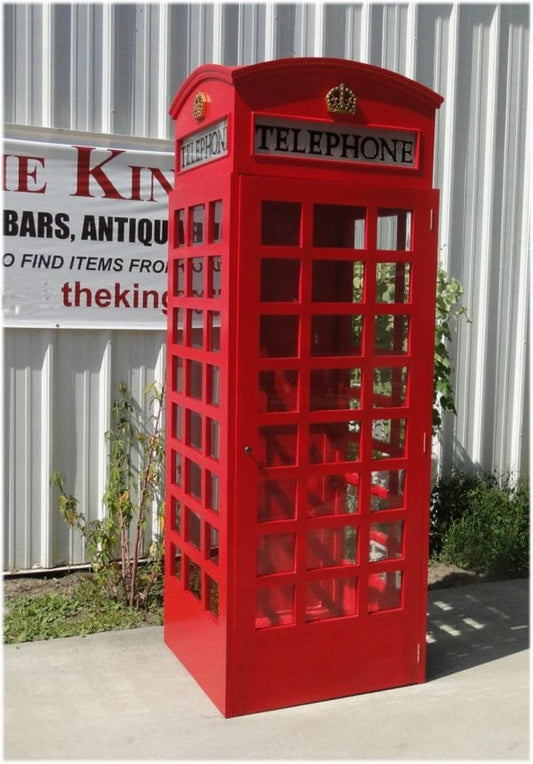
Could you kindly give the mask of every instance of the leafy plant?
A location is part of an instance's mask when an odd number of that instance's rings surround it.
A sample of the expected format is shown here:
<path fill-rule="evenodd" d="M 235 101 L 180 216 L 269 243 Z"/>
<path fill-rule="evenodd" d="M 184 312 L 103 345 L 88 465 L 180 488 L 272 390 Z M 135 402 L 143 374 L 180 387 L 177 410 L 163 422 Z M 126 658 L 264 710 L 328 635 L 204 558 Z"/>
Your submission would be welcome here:
<path fill-rule="evenodd" d="M 520 479 L 514 481 L 507 477 L 498 479 L 495 475 L 473 475 L 459 473 L 436 484 L 432 496 L 432 544 L 434 553 L 444 562 L 452 563 L 471 571 L 495 577 L 517 577 L 527 575 L 529 568 L 529 491 L 527 481 Z"/>
<path fill-rule="evenodd" d="M 145 418 L 125 384 L 119 385 L 120 397 L 112 406 L 112 428 L 106 433 L 109 449 L 106 489 L 103 498 L 105 517 L 91 522 L 79 511 L 77 498 L 65 491 L 63 474 L 55 471 L 50 480 L 59 490 L 59 509 L 67 524 L 79 532 L 85 539 L 87 552 L 97 581 L 114 599 L 133 607 L 145 606 L 154 589 L 161 585 L 163 555 L 162 532 L 164 505 L 161 497 L 164 471 L 164 438 L 162 428 L 162 416 L 165 390 L 154 383 L 145 392 L 150 395 L 149 404 L 152 414 Z M 156 512 L 160 531 L 146 551 L 143 543 L 148 522 Z"/>
<path fill-rule="evenodd" d="M 450 359 L 449 344 L 452 340 L 452 331 L 454 324 L 459 317 L 464 316 L 467 321 L 471 321 L 468 315 L 467 308 L 461 304 L 464 293 L 464 288 L 458 279 L 449 276 L 443 268 L 439 266 L 437 274 L 436 315 L 434 365 L 433 414 L 433 427 L 435 432 L 442 424 L 442 411 L 449 411 L 456 413 L 454 394 L 451 379 L 453 372 Z"/>
<path fill-rule="evenodd" d="M 456 472 L 448 476 L 444 476 L 439 479 L 433 488 L 430 501 L 430 554 L 435 557 L 440 554 L 449 527 L 460 518 L 468 505 L 469 494 L 480 482 L 480 477 L 472 473 Z M 486 477 L 487 482 L 494 478 Z"/>
<path fill-rule="evenodd" d="M 462 315 L 470 322 L 466 308 L 462 303 L 464 289 L 459 280 L 451 276 L 440 266 L 437 272 L 436 299 L 433 401 L 433 427 L 435 432 L 442 425 L 442 413 L 446 411 L 456 412 L 452 381 L 453 370 L 451 363 L 449 346 L 452 340 L 452 332 L 457 321 Z M 406 300 L 410 287 L 410 272 L 405 265 L 393 263 L 382 263 L 378 268 L 376 286 L 376 302 L 385 304 Z M 385 353 L 393 352 L 400 353 L 405 352 L 407 339 L 407 319 L 404 315 L 388 314 L 379 314 L 376 319 L 375 343 L 378 350 Z M 400 370 L 376 369 L 374 384 L 376 393 L 385 397 L 392 397 L 401 400 L 403 383 Z M 362 275 L 354 280 L 354 299 L 362 300 Z"/>

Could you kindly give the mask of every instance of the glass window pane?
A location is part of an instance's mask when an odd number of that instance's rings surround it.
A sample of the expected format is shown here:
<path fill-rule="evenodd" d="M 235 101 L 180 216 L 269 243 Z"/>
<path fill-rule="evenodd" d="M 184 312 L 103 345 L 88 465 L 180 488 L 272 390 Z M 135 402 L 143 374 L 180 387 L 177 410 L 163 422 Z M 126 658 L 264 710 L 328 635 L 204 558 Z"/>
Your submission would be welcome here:
<path fill-rule="evenodd" d="M 362 380 L 362 370 L 358 368 L 352 369 L 324 369 L 310 370 L 310 410 L 356 409 L 360 407 Z"/>
<path fill-rule="evenodd" d="M 371 472 L 371 511 L 374 512 L 383 510 L 400 508 L 404 506 L 405 470 L 382 470 Z"/>
<path fill-rule="evenodd" d="M 327 567 L 356 564 L 357 560 L 357 528 L 350 526 L 314 529 L 307 533 L 306 564 L 307 570 Z"/>
<path fill-rule="evenodd" d="M 219 531 L 213 526 L 207 524 L 207 537 L 209 545 L 208 556 L 211 561 L 212 562 L 217 565 L 219 564 Z"/>
<path fill-rule="evenodd" d="M 201 547 L 201 518 L 196 513 L 189 509 L 187 509 L 186 539 L 186 540 L 199 550 Z"/>
<path fill-rule="evenodd" d="M 193 309 L 195 310 L 188 310 L 188 323 L 190 332 L 188 346 L 193 348 L 202 349 L 203 345 L 204 325 L 204 311 Z"/>
<path fill-rule="evenodd" d="M 211 458 L 218 459 L 220 458 L 220 426 L 218 421 L 208 418 L 207 422 L 208 426 L 209 445 L 208 450 L 208 454 Z"/>
<path fill-rule="evenodd" d="M 264 315 L 260 317 L 260 355 L 264 357 L 297 357 L 298 351 L 299 317 L 291 315 Z"/>
<path fill-rule="evenodd" d="M 363 298 L 364 274 L 364 263 L 342 260 L 314 260 L 312 264 L 312 302 L 337 302 L 359 303 Z"/>
<path fill-rule="evenodd" d="M 210 203 L 211 223 L 211 241 L 215 243 L 222 241 L 222 211 L 223 209 L 221 200 L 217 200 Z"/>
<path fill-rule="evenodd" d="M 174 244 L 175 248 L 184 246 L 185 242 L 185 209 L 180 209 L 175 211 L 175 215 L 174 222 L 175 226 L 174 233 Z"/>
<path fill-rule="evenodd" d="M 187 475 L 186 491 L 200 500 L 202 496 L 202 470 L 199 465 L 189 460 L 186 461 Z"/>
<path fill-rule="evenodd" d="M 260 390 L 259 409 L 262 412 L 289 411 L 293 411 L 297 409 L 298 386 L 298 371 L 288 370 L 270 371 L 268 370 L 259 372 L 259 386 Z"/>
<path fill-rule="evenodd" d="M 325 515 L 352 514 L 359 512 L 359 476 L 356 472 L 351 474 L 318 475 L 309 479 L 307 493 L 307 507 L 308 515 L 312 517 Z"/>
<path fill-rule="evenodd" d="M 222 260 L 221 256 L 208 257 L 209 278 L 208 283 L 208 296 L 211 298 L 220 298 L 222 293 Z"/>
<path fill-rule="evenodd" d="M 300 261 L 292 259 L 269 259 L 265 258 L 261 260 L 261 301 L 266 302 L 278 301 L 281 302 L 295 302 L 299 301 L 300 289 Z"/>
<path fill-rule="evenodd" d="M 208 349 L 212 352 L 220 352 L 221 346 L 221 316 L 219 311 L 208 311 L 209 330 L 208 343 Z"/>
<path fill-rule="evenodd" d="M 388 263 L 378 263 L 376 267 L 376 303 L 389 303 L 402 304 L 410 302 L 410 263 L 390 262 Z"/>
<path fill-rule="evenodd" d="M 360 429 L 360 423 L 356 421 L 340 422 L 310 424 L 309 463 L 325 463 L 343 461 L 356 461 L 359 457 Z"/>
<path fill-rule="evenodd" d="M 257 575 L 260 576 L 278 573 L 291 572 L 294 570 L 295 562 L 295 534 L 289 533 L 281 534 L 270 534 L 262 536 L 258 541 L 257 556 Z"/>
<path fill-rule="evenodd" d="M 372 421 L 372 459 L 395 458 L 402 458 L 405 454 L 406 430 L 406 419 L 381 419 Z"/>
<path fill-rule="evenodd" d="M 180 308 L 178 309 L 174 309 L 173 314 L 173 340 L 175 344 L 182 345 L 184 342 L 184 310 Z"/>
<path fill-rule="evenodd" d="M 259 433 L 262 440 L 262 451 L 265 457 L 259 459 L 259 462 L 263 462 L 265 466 L 279 466 L 295 464 L 296 460 L 297 436 L 297 425 L 277 425 L 259 428 Z"/>
<path fill-rule="evenodd" d="M 201 570 L 199 566 L 191 560 L 185 557 L 186 565 L 186 577 L 185 586 L 197 599 L 201 600 Z"/>
<path fill-rule="evenodd" d="M 182 423 L 183 419 L 183 410 L 181 406 L 174 404 L 172 405 L 173 409 L 173 430 L 172 434 L 176 439 L 181 440 L 183 435 L 183 427 Z"/>
<path fill-rule="evenodd" d="M 387 523 L 380 523 L 370 524 L 369 562 L 377 562 L 389 559 L 397 559 L 403 556 L 403 521 L 396 521 Z"/>
<path fill-rule="evenodd" d="M 297 483 L 296 479 L 281 479 L 277 480 L 266 480 L 258 484 L 258 499 L 257 516 L 258 522 L 264 522 L 294 518 L 296 509 L 296 489 Z"/>
<path fill-rule="evenodd" d="M 171 547 L 171 560 L 172 574 L 179 580 L 181 580 L 182 570 L 182 553 L 180 549 L 176 546 L 172 544 Z"/>
<path fill-rule="evenodd" d="M 198 205 L 191 208 L 192 228 L 192 238 L 191 245 L 200 245 L 204 243 L 205 223 L 205 209 L 204 205 Z"/>
<path fill-rule="evenodd" d="M 173 496 L 171 500 L 172 504 L 171 521 L 171 525 L 172 529 L 181 534 L 182 516 L 182 505 L 180 501 Z"/>
<path fill-rule="evenodd" d="M 339 205 L 319 204 L 314 206 L 313 235 L 313 247 L 333 247 L 357 249 L 365 248 L 365 221 L 366 213 L 365 208 Z"/>
<path fill-rule="evenodd" d="M 201 362 L 195 361 L 187 361 L 188 375 L 188 395 L 199 400 L 202 400 L 202 382 L 203 366 Z"/>
<path fill-rule="evenodd" d="M 354 577 L 314 581 L 307 583 L 305 601 L 305 621 L 309 622 L 326 619 L 344 617 L 356 614 L 357 579 Z"/>
<path fill-rule="evenodd" d="M 396 251 L 407 251 L 411 249 L 411 240 L 412 212 L 409 210 L 391 209 L 379 209 L 377 221 L 377 248 L 381 250 Z"/>
<path fill-rule="evenodd" d="M 183 360 L 181 357 L 173 356 L 172 360 L 173 368 L 173 389 L 177 392 L 183 392 Z"/>
<path fill-rule="evenodd" d="M 196 297 L 204 297 L 204 259 L 201 257 L 190 258 L 188 262 L 189 266 L 189 296 Z"/>
<path fill-rule="evenodd" d="M 407 384 L 408 374 L 407 367 L 390 367 L 386 368 L 375 368 L 373 378 L 373 407 L 386 407 L 405 406 L 407 397 Z"/>
<path fill-rule="evenodd" d="M 266 245 L 275 245 L 298 246 L 300 242 L 300 233 L 301 203 L 295 202 L 263 201 L 262 206 L 261 239 L 261 244 Z"/>
<path fill-rule="evenodd" d="M 196 412 L 188 410 L 187 412 L 188 426 L 188 444 L 196 449 L 201 450 L 202 448 L 202 416 Z"/>
<path fill-rule="evenodd" d="M 175 296 L 182 297 L 185 293 L 185 261 L 182 259 L 177 259 L 175 262 L 174 271 L 175 287 L 174 285 L 175 292 Z"/>
<path fill-rule="evenodd" d="M 376 612 L 385 610 L 394 609 L 401 607 L 402 601 L 403 576 L 402 571 L 392 571 L 370 575 L 368 581 L 368 613 Z"/>
<path fill-rule="evenodd" d="M 183 459 L 181 454 L 173 451 L 172 460 L 173 470 L 172 470 L 174 477 L 173 481 L 175 485 L 180 486 L 182 485 L 182 474 L 183 476 L 182 463 Z"/>
<path fill-rule="evenodd" d="M 294 595 L 295 587 L 291 585 L 268 587 L 258 589 L 256 597 L 256 609 L 255 628 L 260 629 L 278 626 L 292 625 L 294 622 Z"/>
<path fill-rule="evenodd" d="M 207 484 L 207 490 L 208 494 L 206 500 L 207 506 L 215 512 L 219 512 L 219 479 L 217 474 L 206 470 Z"/>
<path fill-rule="evenodd" d="M 409 316 L 405 315 L 397 315 L 384 314 L 375 316 L 375 347 L 376 353 L 385 354 L 407 355 L 408 349 Z"/>
<path fill-rule="evenodd" d="M 362 346 L 363 315 L 316 315 L 311 317 L 311 356 L 343 356 L 360 355 Z"/>
<path fill-rule="evenodd" d="M 218 366 L 207 365 L 207 402 L 214 406 L 219 406 L 220 398 L 220 370 Z"/>
<path fill-rule="evenodd" d="M 206 601 L 207 610 L 213 614 L 217 618 L 219 614 L 219 584 L 213 579 L 210 576 L 206 575 L 207 594 Z"/>

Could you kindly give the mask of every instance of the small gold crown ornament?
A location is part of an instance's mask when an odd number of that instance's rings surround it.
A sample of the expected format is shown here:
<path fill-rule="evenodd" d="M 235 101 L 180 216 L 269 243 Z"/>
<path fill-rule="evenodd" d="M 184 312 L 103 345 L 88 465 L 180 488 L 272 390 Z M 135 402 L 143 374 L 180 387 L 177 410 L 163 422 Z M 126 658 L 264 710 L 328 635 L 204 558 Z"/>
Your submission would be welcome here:
<path fill-rule="evenodd" d="M 339 85 L 333 88 L 327 93 L 326 98 L 328 109 L 331 113 L 349 114 L 351 115 L 355 114 L 357 107 L 357 98 L 355 94 L 345 83 L 341 82 Z"/>
<path fill-rule="evenodd" d="M 192 106 L 193 110 L 193 116 L 196 121 L 200 121 L 205 118 L 207 111 L 207 106 L 209 99 L 207 93 L 202 91 L 198 91 L 195 96 L 193 102 Z"/>

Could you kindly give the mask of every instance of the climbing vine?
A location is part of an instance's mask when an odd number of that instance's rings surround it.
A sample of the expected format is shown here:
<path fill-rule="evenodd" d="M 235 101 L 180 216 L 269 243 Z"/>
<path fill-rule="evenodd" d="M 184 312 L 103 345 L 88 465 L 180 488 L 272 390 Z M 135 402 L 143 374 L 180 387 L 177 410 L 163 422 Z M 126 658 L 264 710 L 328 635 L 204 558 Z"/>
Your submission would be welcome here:
<path fill-rule="evenodd" d="M 453 369 L 451 364 L 450 347 L 454 326 L 459 318 L 463 317 L 469 322 L 471 321 L 467 309 L 462 303 L 464 288 L 458 279 L 449 276 L 443 268 L 439 266 L 437 276 L 436 315 L 435 338 L 434 370 L 433 409 L 433 426 L 434 432 L 441 427 L 443 412 L 449 411 L 456 413 L 454 392 L 452 383 Z"/>

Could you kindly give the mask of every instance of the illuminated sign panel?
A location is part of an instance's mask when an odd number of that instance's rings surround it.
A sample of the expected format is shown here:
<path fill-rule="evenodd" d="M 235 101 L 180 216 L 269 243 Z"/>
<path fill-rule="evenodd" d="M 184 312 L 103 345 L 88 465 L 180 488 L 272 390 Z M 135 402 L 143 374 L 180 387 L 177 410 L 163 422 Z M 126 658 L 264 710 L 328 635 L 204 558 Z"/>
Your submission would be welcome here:
<path fill-rule="evenodd" d="M 368 163 L 380 165 L 409 168 L 415 168 L 417 164 L 417 133 L 412 131 L 393 130 L 386 128 L 362 128 L 328 123 L 312 122 L 256 116 L 254 126 L 254 154 L 259 155 L 273 155 L 323 160 L 333 160 L 354 163 Z"/>
<path fill-rule="evenodd" d="M 228 151 L 228 144 L 227 140 L 228 130 L 228 123 L 227 119 L 223 119 L 203 130 L 195 133 L 188 138 L 182 141 L 179 149 L 180 159 L 180 169 L 184 171 L 204 164 L 227 155 Z"/>

